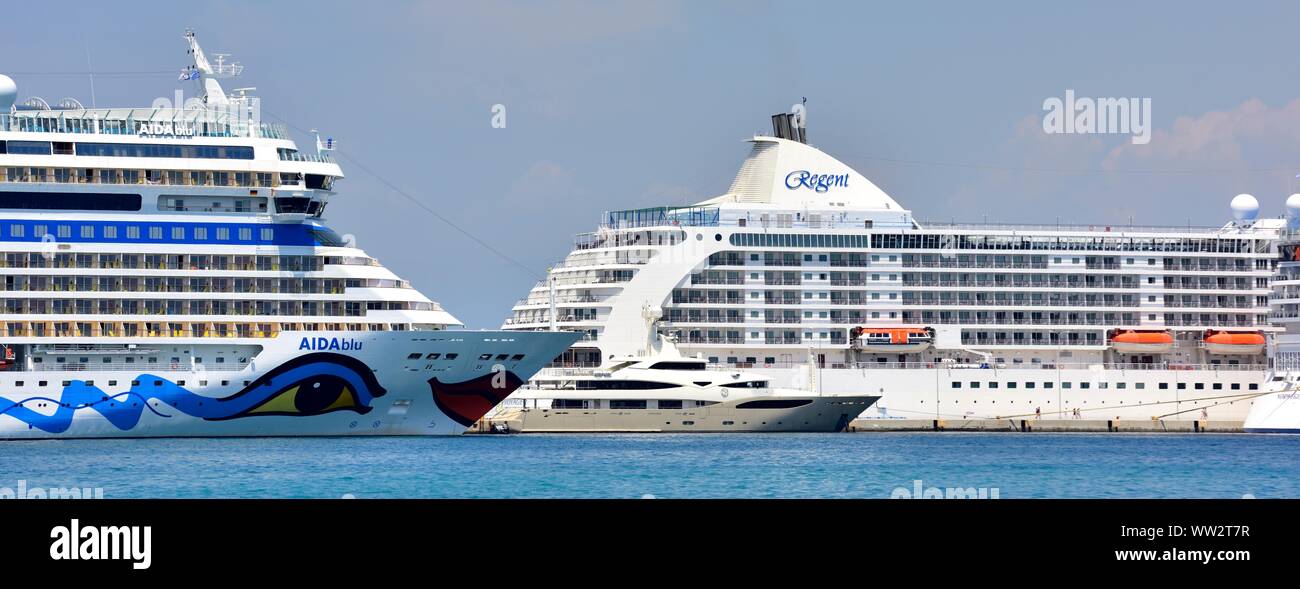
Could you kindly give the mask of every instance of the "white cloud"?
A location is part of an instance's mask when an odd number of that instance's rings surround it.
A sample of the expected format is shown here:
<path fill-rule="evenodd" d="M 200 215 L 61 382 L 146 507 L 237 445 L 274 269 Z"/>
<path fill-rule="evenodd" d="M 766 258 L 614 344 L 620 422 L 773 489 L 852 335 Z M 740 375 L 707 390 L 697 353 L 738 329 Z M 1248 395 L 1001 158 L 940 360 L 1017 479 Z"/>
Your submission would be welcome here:
<path fill-rule="evenodd" d="M 1280 165 L 1277 160 L 1260 160 L 1259 155 L 1272 154 L 1285 157 L 1287 162 L 1296 162 L 1300 152 L 1296 139 L 1300 126 L 1300 98 L 1279 108 L 1271 108 L 1258 99 L 1250 99 L 1227 111 L 1211 111 L 1195 117 L 1178 117 L 1170 129 L 1157 129 L 1148 145 L 1121 145 L 1111 150 L 1104 162 L 1106 169 L 1207 170 L 1242 171 Z"/>
<path fill-rule="evenodd" d="M 562 165 L 548 160 L 542 160 L 533 163 L 528 170 L 511 184 L 505 195 L 504 204 L 509 210 L 519 212 L 538 212 L 552 209 L 562 203 L 572 202 L 575 188 L 574 174 Z"/>
<path fill-rule="evenodd" d="M 1300 168 L 1300 98 L 1280 107 L 1271 107 L 1257 99 L 1249 99 L 1231 108 L 1178 117 L 1170 124 L 1154 129 L 1150 143 L 1136 146 L 1124 135 L 1048 135 L 1042 131 L 1040 115 L 1030 115 L 1017 122 L 1008 138 L 992 142 L 986 153 L 972 156 L 970 161 L 988 165 L 968 167 L 940 209 L 955 218 L 980 220 L 987 213 L 991 221 L 1052 222 L 1058 215 L 1062 223 L 1126 223 L 1130 218 L 1142 225 L 1220 224 L 1229 220 L 1227 202 L 1235 193 L 1253 193 L 1263 202 L 1262 215 L 1280 215 L 1285 196 L 1300 189 L 1294 177 Z M 1155 101 L 1155 114 L 1159 123 L 1159 101 Z M 961 168 L 947 178 L 958 178 Z M 917 215 L 926 219 L 923 209 Z"/>

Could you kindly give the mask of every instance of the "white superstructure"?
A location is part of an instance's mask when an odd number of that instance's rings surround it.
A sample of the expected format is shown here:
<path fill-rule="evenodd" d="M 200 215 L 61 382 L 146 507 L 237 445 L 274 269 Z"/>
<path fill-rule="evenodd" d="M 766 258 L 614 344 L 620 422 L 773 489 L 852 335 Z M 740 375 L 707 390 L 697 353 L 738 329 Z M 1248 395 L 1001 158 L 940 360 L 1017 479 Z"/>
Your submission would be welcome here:
<path fill-rule="evenodd" d="M 207 58 L 192 32 L 185 35 L 194 64 L 181 72 L 182 82 L 194 82 L 200 97 L 179 104 L 137 108 L 88 109 L 70 98 L 52 105 L 39 97 L 18 101 L 14 81 L 0 75 L 0 365 L 0 437 L 216 435 L 458 434 L 577 338 L 569 333 L 465 332 L 457 319 L 323 223 L 323 215 L 343 174 L 331 156 L 334 140 L 317 138 L 316 149 L 301 153 L 283 126 L 260 122 L 260 105 L 246 88 L 227 96 L 217 79 L 238 76 L 243 66 Z"/>
<path fill-rule="evenodd" d="M 1277 273 L 1274 279 L 1271 301 L 1273 322 L 1282 329 L 1272 340 L 1271 354 L 1273 370 L 1259 397 L 1255 400 L 1244 424 L 1245 431 L 1256 433 L 1300 433 L 1300 194 L 1292 194 L 1287 201 L 1289 223 L 1278 248 L 1279 252 Z"/>
<path fill-rule="evenodd" d="M 1256 219 L 1258 204 L 1244 195 L 1232 202 L 1236 220 L 1218 228 L 1051 225 L 973 225 L 918 222 L 913 213 L 853 169 L 804 142 L 802 129 L 791 130 L 789 115 L 775 116 L 776 136 L 755 136 L 730 189 L 723 195 L 687 207 L 659 207 L 606 213 L 596 232 L 578 235 L 573 251 L 518 303 L 503 327 L 523 331 L 545 329 L 551 322 L 586 334 L 557 364 L 600 366 L 612 356 L 636 354 L 651 335 L 641 309 L 662 308 L 661 330 L 673 335 L 684 353 L 706 359 L 717 368 L 759 372 L 784 387 L 812 357 L 819 391 L 881 393 L 882 399 L 864 417 L 933 418 L 1042 416 L 1103 419 L 1200 418 L 1242 420 L 1264 377 L 1267 360 L 1262 345 L 1271 331 L 1268 297 L 1282 219 Z"/>

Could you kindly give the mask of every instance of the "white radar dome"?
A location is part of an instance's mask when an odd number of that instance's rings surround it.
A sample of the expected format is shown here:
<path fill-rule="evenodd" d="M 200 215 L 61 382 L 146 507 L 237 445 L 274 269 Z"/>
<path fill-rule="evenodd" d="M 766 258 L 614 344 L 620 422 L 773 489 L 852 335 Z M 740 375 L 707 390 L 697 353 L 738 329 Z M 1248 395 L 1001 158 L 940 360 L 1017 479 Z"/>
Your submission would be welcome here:
<path fill-rule="evenodd" d="M 1300 193 L 1293 194 L 1288 197 L 1285 204 L 1288 217 L 1293 218 L 1300 218 Z"/>
<path fill-rule="evenodd" d="M 7 76 L 0 74 L 0 112 L 7 113 L 16 101 L 17 93 L 17 87 L 15 82 Z"/>
<path fill-rule="evenodd" d="M 1239 194 L 1232 199 L 1230 203 L 1230 207 L 1234 217 L 1238 222 L 1250 222 L 1255 220 L 1258 214 L 1259 208 L 1258 200 L 1254 196 L 1247 194 Z"/>

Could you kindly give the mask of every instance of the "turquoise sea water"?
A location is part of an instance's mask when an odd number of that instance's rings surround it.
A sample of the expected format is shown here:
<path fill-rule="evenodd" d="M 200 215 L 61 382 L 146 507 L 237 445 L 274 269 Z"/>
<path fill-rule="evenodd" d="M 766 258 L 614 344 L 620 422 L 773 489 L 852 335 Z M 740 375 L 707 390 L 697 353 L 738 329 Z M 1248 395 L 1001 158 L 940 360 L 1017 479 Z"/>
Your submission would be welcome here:
<path fill-rule="evenodd" d="M 336 498 L 350 495 L 359 498 L 888 498 L 897 487 L 912 490 L 919 479 L 924 487 L 996 488 L 1000 498 L 1099 497 L 1277 498 L 1300 498 L 1300 436 L 1161 434 L 874 433 L 870 434 L 585 435 L 469 436 L 450 438 L 362 438 L 90 440 L 0 442 L 0 488 L 28 487 L 102 487 L 106 498 Z"/>

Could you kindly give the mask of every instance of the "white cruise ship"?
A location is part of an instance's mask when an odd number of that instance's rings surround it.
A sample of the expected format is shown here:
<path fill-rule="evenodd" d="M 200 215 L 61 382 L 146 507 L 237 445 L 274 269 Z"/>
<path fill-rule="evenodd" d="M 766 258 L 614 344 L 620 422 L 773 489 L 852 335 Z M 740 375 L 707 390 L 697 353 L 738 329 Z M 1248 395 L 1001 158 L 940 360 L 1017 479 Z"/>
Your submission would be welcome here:
<path fill-rule="evenodd" d="M 53 105 L 37 97 L 18 102 L 14 80 L 0 75 L 0 399 L 0 438 L 141 436 L 414 435 L 459 434 L 578 338 L 578 334 L 468 331 L 450 314 L 325 225 L 322 216 L 343 174 L 330 155 L 334 141 L 318 139 L 314 152 L 300 152 L 283 127 L 259 122 L 258 102 L 244 90 L 228 96 L 217 80 L 237 76 L 243 68 L 220 58 L 210 62 L 192 33 L 186 34 L 193 65 L 182 71 L 182 82 L 193 82 L 202 98 L 167 107 L 88 109 L 70 98 Z"/>
<path fill-rule="evenodd" d="M 1266 375 L 1265 343 L 1270 332 L 1269 293 L 1282 219 L 1256 219 L 1259 204 L 1247 194 L 1232 200 L 1236 220 L 1214 228 L 1083 225 L 972 225 L 924 222 L 862 175 L 806 142 L 806 130 L 793 114 L 773 116 L 774 136 L 753 136 L 749 151 L 727 193 L 694 205 L 606 212 L 595 232 L 578 235 L 573 251 L 518 303 L 503 328 L 522 331 L 546 329 L 550 322 L 585 334 L 554 366 L 601 366 L 612 358 L 635 354 L 649 335 L 642 308 L 662 308 L 658 329 L 674 337 L 684 354 L 705 359 L 716 368 L 764 374 L 774 386 L 789 386 L 811 360 L 821 392 L 880 394 L 863 418 L 957 419 L 1022 417 L 1108 419 L 1244 419 Z"/>
<path fill-rule="evenodd" d="M 1252 407 L 1243 427 L 1249 433 L 1285 433 L 1300 434 L 1300 194 L 1293 194 L 1287 200 L 1288 226 L 1280 241 L 1277 273 L 1274 278 L 1271 302 L 1273 321 L 1282 331 L 1274 335 L 1270 351 L 1273 372 Z"/>

